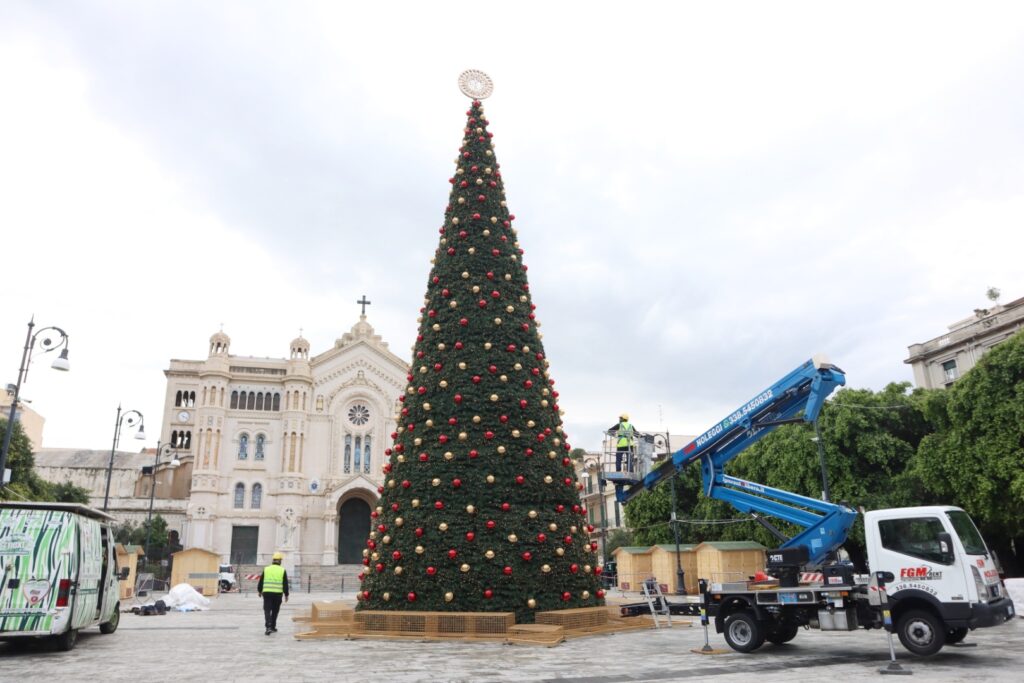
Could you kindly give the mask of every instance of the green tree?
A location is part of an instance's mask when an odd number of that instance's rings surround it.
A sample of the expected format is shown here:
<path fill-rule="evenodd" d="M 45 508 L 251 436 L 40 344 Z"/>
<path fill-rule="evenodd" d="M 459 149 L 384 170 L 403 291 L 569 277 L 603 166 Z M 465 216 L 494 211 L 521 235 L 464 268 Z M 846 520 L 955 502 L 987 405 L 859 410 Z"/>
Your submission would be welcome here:
<path fill-rule="evenodd" d="M 90 499 L 89 491 L 83 487 L 78 486 L 69 481 L 64 483 L 51 484 L 51 499 L 57 502 L 70 503 L 75 503 L 85 505 L 90 505 Z"/>
<path fill-rule="evenodd" d="M 609 531 L 604 542 L 605 561 L 611 560 L 613 552 L 619 547 L 630 546 L 635 542 L 633 533 L 629 530 L 620 528 Z"/>
<path fill-rule="evenodd" d="M 536 611 L 601 605 L 603 594 L 593 568 L 597 547 L 589 541 L 567 437 L 562 430 L 559 402 L 538 331 L 521 248 L 505 200 L 504 183 L 481 104 L 475 101 L 469 109 L 449 200 L 429 279 L 409 374 L 389 460 L 368 548 L 359 609 L 482 611 L 516 612 L 519 622 L 532 622 Z"/>
<path fill-rule="evenodd" d="M 934 420 L 942 426 L 940 430 L 924 439 L 914 461 L 914 472 L 939 501 L 963 507 L 974 519 L 988 542 L 998 553 L 1008 571 L 1019 574 L 1024 564 L 1020 549 L 1024 548 L 1024 333 L 1019 332 L 985 354 L 975 366 L 947 390 L 932 398 L 927 407 Z"/>
<path fill-rule="evenodd" d="M 52 495 L 50 484 L 38 476 L 34 469 L 34 458 L 30 441 L 24 432 L 20 421 L 15 420 L 5 467 L 11 468 L 11 483 L 7 486 L 0 488 L 0 500 L 52 500 Z M 0 419 L 0 439 L 7 429 L 7 419 Z"/>

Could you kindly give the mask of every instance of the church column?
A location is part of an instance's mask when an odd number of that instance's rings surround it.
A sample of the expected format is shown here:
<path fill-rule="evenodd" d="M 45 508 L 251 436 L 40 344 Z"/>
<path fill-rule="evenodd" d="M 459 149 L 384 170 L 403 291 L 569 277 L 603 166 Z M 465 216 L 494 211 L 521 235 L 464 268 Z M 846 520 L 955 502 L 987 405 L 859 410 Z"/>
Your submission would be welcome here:
<path fill-rule="evenodd" d="M 337 549 L 338 529 L 338 516 L 335 512 L 331 512 L 324 515 L 324 547 L 321 565 L 337 565 L 338 559 Z"/>

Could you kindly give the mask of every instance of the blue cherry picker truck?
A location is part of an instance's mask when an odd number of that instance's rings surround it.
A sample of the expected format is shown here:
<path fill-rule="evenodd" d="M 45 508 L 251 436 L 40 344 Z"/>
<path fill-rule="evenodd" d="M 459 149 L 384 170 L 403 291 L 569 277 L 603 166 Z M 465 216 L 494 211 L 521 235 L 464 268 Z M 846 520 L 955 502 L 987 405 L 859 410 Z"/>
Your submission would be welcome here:
<path fill-rule="evenodd" d="M 604 471 L 601 478 L 615 485 L 617 501 L 624 503 L 693 465 L 700 465 L 703 493 L 751 515 L 781 542 L 778 548 L 766 551 L 767 581 L 717 581 L 712 577 L 702 577 L 702 608 L 734 651 L 753 652 L 767 640 L 778 645 L 792 640 L 802 627 L 833 631 L 882 628 L 895 631 L 904 647 L 913 654 L 927 656 L 964 639 L 970 630 L 1002 624 L 1015 616 L 1014 606 L 998 573 L 994 558 L 967 512 L 949 505 L 863 511 L 869 574 L 857 574 L 852 564 L 835 559 L 859 513 L 846 504 L 821 500 L 730 476 L 724 470 L 729 461 L 782 424 L 815 423 L 828 396 L 845 382 L 845 373 L 822 358 L 814 358 L 802 364 L 682 448 L 646 471 L 642 459 L 630 459 L 623 471 Z M 800 531 L 793 536 L 785 536 L 771 520 L 782 520 Z"/>

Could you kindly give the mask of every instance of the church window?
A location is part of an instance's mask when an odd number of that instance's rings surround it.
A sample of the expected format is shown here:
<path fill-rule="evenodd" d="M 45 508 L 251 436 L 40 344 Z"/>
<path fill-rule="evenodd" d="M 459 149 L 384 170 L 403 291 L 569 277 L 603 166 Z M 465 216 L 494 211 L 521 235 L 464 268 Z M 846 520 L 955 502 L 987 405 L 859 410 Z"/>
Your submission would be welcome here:
<path fill-rule="evenodd" d="M 262 485 L 258 483 L 253 485 L 251 495 L 251 508 L 255 509 L 259 509 L 261 507 L 262 497 Z"/>
<path fill-rule="evenodd" d="M 246 432 L 240 435 L 239 442 L 238 459 L 246 459 L 248 456 L 248 452 L 249 436 Z"/>
<path fill-rule="evenodd" d="M 354 456 L 354 472 L 360 472 L 362 449 L 362 444 L 360 435 L 355 437 Z"/>
<path fill-rule="evenodd" d="M 191 448 L 191 431 L 187 431 L 182 433 L 181 439 L 182 441 L 182 448 L 187 450 Z"/>
<path fill-rule="evenodd" d="M 265 455 L 264 450 L 266 438 L 264 434 L 258 434 L 256 438 L 255 447 L 255 452 L 254 456 L 255 460 L 263 460 Z"/>
<path fill-rule="evenodd" d="M 188 394 L 187 407 L 194 407 L 195 403 L 196 395 L 195 391 L 189 391 Z"/>
<path fill-rule="evenodd" d="M 203 387 L 202 398 L 202 405 L 206 405 L 207 403 L 207 387 Z"/>
<path fill-rule="evenodd" d="M 295 463 L 297 443 L 297 433 L 293 431 L 291 434 L 290 444 L 289 461 L 289 471 L 295 471 Z"/>
<path fill-rule="evenodd" d="M 225 391 L 224 388 L 220 388 L 220 399 L 219 404 L 222 408 L 224 404 Z"/>
<path fill-rule="evenodd" d="M 244 508 L 245 491 L 245 487 L 243 483 L 240 482 L 236 484 L 234 491 L 234 508 L 239 509 Z"/>
<path fill-rule="evenodd" d="M 172 431 L 171 438 L 171 443 L 172 447 L 177 448 L 178 446 L 178 432 L 175 430 L 176 431 Z"/>
<path fill-rule="evenodd" d="M 365 437 L 364 450 L 364 459 L 363 463 L 364 469 L 364 473 L 370 473 L 371 453 L 371 438 L 369 435 Z"/>
<path fill-rule="evenodd" d="M 176 392 L 175 403 L 175 407 L 181 407 L 182 403 L 182 393 L 180 390 Z"/>
<path fill-rule="evenodd" d="M 273 411 L 280 411 L 280 393 L 275 393 L 273 399 Z"/>
<path fill-rule="evenodd" d="M 352 455 L 351 451 L 352 445 L 352 435 L 345 435 L 344 458 L 344 465 L 343 470 L 345 474 L 351 472 L 351 459 Z"/>
<path fill-rule="evenodd" d="M 264 396 L 263 392 L 257 393 L 255 410 L 262 411 L 264 408 Z"/>
<path fill-rule="evenodd" d="M 316 401 L 316 408 L 317 412 L 323 412 L 324 408 L 324 399 L 322 395 L 318 395 Z"/>
<path fill-rule="evenodd" d="M 230 401 L 230 409 L 238 409 L 238 391 L 232 391 Z"/>
<path fill-rule="evenodd" d="M 247 405 L 246 410 L 255 410 L 255 392 L 250 391 L 248 394 Z"/>
<path fill-rule="evenodd" d="M 304 411 L 306 410 L 307 400 L 307 393 L 303 391 L 302 396 L 302 410 Z"/>
<path fill-rule="evenodd" d="M 369 409 L 364 405 L 360 404 L 356 404 L 351 407 L 348 412 L 348 417 L 351 423 L 357 426 L 365 425 L 368 422 L 370 415 Z"/>

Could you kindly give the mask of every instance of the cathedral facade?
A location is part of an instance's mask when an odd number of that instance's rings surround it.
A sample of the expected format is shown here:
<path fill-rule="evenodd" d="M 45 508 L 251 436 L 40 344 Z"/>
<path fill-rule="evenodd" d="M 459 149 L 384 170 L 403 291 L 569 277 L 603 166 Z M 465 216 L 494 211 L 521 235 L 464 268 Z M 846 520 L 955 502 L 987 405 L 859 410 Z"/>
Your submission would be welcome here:
<path fill-rule="evenodd" d="M 231 339 L 221 331 L 211 336 L 206 360 L 171 360 L 168 371 L 161 440 L 171 445 L 181 465 L 172 478 L 186 481 L 189 493 L 182 533 L 183 545 L 211 550 L 233 564 L 265 563 L 276 550 L 286 553 L 289 565 L 359 564 L 382 479 L 381 469 L 395 424 L 397 399 L 406 385 L 408 364 L 391 352 L 364 316 L 329 349 L 311 357 L 309 343 L 300 336 L 291 342 L 287 359 L 231 355 Z"/>

